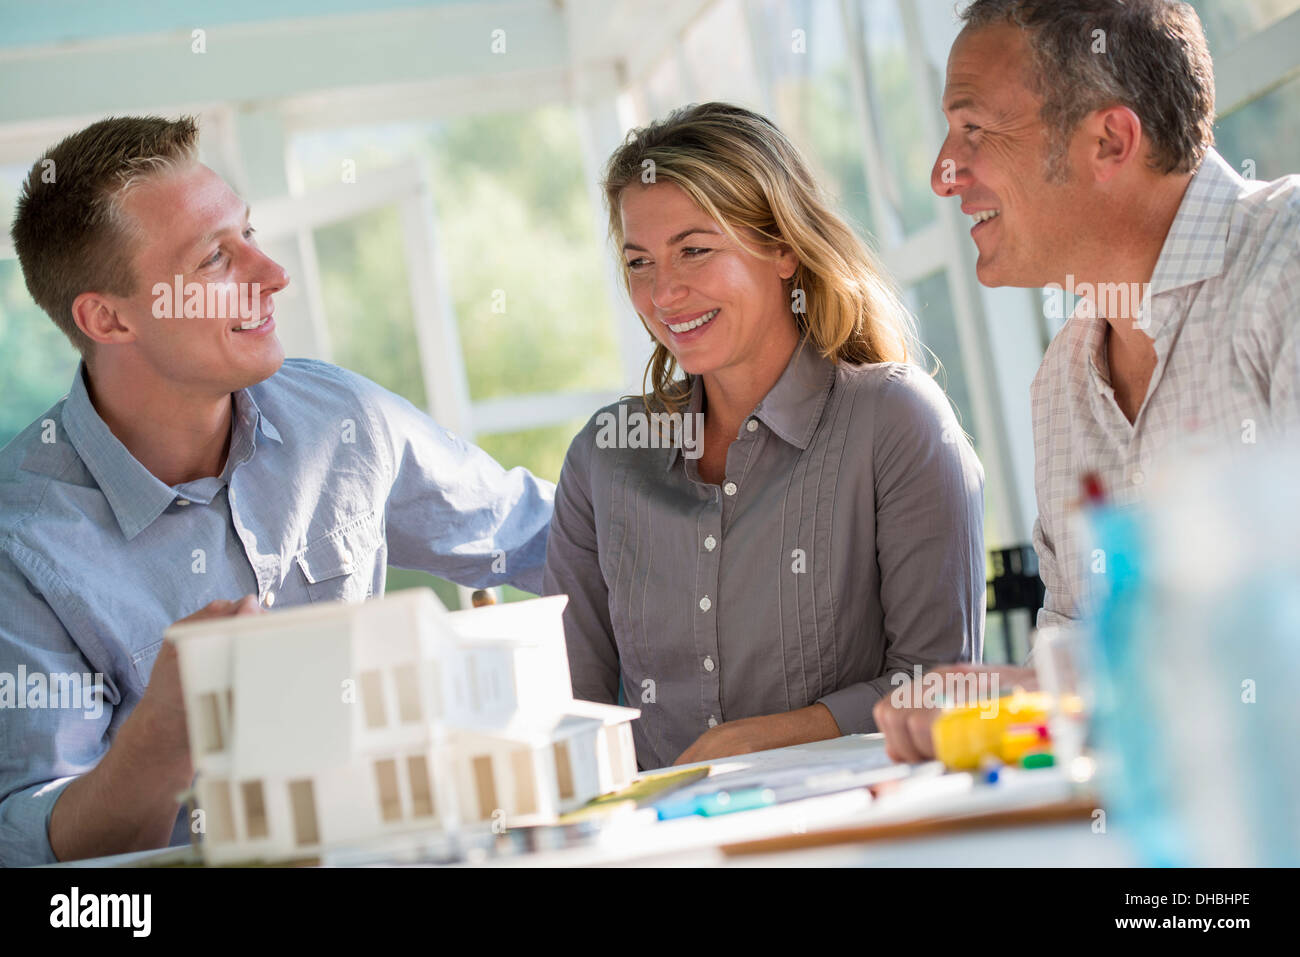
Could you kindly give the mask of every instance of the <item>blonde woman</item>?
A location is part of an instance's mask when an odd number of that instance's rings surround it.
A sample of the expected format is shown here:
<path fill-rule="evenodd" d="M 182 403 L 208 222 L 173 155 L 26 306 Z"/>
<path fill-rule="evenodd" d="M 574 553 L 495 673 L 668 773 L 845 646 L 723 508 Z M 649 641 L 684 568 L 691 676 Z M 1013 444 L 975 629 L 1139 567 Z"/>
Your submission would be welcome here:
<path fill-rule="evenodd" d="M 649 390 L 595 414 L 569 448 L 557 491 L 544 580 L 545 593 L 569 595 L 565 625 L 575 697 L 641 708 L 633 736 L 643 770 L 873 730 L 872 705 L 892 690 L 891 677 L 922 665 L 980 658 L 985 603 L 981 467 L 939 386 L 918 366 L 910 318 L 862 242 L 830 208 L 797 150 L 769 120 L 736 106 L 709 103 L 685 108 L 631 134 L 609 161 L 604 186 L 613 235 L 631 300 L 656 345 L 647 368 Z M 646 440 L 669 412 L 687 415 L 675 432 L 678 445 Z"/>

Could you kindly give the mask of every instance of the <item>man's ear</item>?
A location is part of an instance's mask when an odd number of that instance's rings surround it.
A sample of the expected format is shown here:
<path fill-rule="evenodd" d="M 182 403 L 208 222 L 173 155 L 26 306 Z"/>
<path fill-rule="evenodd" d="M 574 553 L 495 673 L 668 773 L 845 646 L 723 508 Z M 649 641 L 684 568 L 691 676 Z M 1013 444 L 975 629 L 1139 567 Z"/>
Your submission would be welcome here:
<path fill-rule="evenodd" d="M 88 292 L 77 296 L 72 305 L 72 314 L 77 327 L 93 342 L 104 344 L 122 344 L 135 341 L 137 333 L 122 322 L 117 299 L 100 293 Z"/>
<path fill-rule="evenodd" d="M 1096 182 L 1104 183 L 1109 181 L 1132 162 L 1140 157 L 1143 151 L 1142 123 L 1136 113 L 1128 107 L 1117 105 L 1094 111 L 1083 120 L 1086 148 L 1086 159 Z"/>

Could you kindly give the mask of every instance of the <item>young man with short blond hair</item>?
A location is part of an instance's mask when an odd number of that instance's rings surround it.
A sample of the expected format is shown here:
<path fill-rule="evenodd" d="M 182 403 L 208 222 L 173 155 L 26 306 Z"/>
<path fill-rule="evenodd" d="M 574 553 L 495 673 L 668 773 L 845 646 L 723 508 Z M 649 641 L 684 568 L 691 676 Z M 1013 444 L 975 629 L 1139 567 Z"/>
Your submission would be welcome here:
<path fill-rule="evenodd" d="M 62 141 L 35 164 L 24 185 L 11 233 L 30 292 L 83 355 L 69 394 L 0 451 L 0 658 L 4 668 L 52 681 L 67 675 L 95 675 L 100 697 L 90 708 L 51 707 L 18 687 L 22 707 L 0 707 L 0 865 L 37 864 L 184 843 L 191 831 L 176 796 L 189 788 L 193 773 L 174 653 L 161 637 L 172 622 L 317 601 L 358 600 L 383 592 L 387 565 L 418 568 L 475 588 L 510 583 L 539 592 L 554 488 L 520 468 L 506 471 L 482 451 L 445 431 L 409 403 L 362 377 L 324 362 L 286 358 L 275 333 L 274 296 L 289 284 L 286 272 L 259 249 L 246 205 L 216 173 L 198 161 L 194 120 L 127 117 L 100 121 Z"/>

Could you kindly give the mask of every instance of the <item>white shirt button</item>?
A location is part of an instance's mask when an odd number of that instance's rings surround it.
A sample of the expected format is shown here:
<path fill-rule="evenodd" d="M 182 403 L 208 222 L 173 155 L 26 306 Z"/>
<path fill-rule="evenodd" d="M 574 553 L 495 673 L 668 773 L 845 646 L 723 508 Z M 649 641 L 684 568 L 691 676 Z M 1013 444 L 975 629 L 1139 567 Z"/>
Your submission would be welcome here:
<path fill-rule="evenodd" d="M 353 557 L 351 551 L 344 551 L 341 556 L 344 570 L 351 570 Z"/>
<path fill-rule="evenodd" d="M 708 672 L 713 672 L 715 668 L 715 664 L 711 656 L 706 656 L 703 662 L 704 669 Z"/>
<path fill-rule="evenodd" d="M 264 601 L 267 608 L 273 607 L 275 600 L 275 593 L 272 591 L 268 591 L 265 596 Z"/>
<path fill-rule="evenodd" d="M 175 504 L 179 506 L 187 506 L 191 504 L 190 500 L 182 499 L 177 499 Z"/>
<path fill-rule="evenodd" d="M 723 487 L 724 493 L 729 496 L 734 496 L 737 491 L 737 485 L 733 482 L 727 482 Z"/>
<path fill-rule="evenodd" d="M 711 608 L 712 602 L 706 594 L 699 602 L 699 608 L 703 611 L 707 612 Z"/>
<path fill-rule="evenodd" d="M 1142 471 L 1138 470 L 1133 472 L 1132 477 L 1132 481 L 1134 485 L 1141 485 L 1144 483 L 1145 477 Z"/>
<path fill-rule="evenodd" d="M 747 423 L 746 427 L 749 432 L 753 432 L 757 429 L 758 425 L 757 420 L 751 418 Z"/>
<path fill-rule="evenodd" d="M 711 728 L 717 726 L 718 722 L 716 718 L 711 715 L 708 720 L 708 726 Z"/>
<path fill-rule="evenodd" d="M 706 550 L 711 552 L 715 549 L 717 544 L 716 540 L 713 535 L 708 535 L 704 541 L 704 546 Z"/>

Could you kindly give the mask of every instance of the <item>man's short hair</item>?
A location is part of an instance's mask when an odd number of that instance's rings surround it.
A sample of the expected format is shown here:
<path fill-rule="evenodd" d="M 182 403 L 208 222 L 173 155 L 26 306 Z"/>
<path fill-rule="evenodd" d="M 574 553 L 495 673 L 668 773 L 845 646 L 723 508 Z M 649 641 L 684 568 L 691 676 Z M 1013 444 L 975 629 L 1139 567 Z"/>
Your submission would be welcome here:
<path fill-rule="evenodd" d="M 138 231 L 123 211 L 122 202 L 128 191 L 142 180 L 197 160 L 197 123 L 187 115 L 174 121 L 156 117 L 123 117 L 101 120 L 62 140 L 33 165 L 21 188 L 11 234 L 30 295 L 86 358 L 94 343 L 76 327 L 71 308 L 77 296 L 90 291 L 128 297 L 137 286 L 131 263 Z"/>
<path fill-rule="evenodd" d="M 1126 106 L 1138 116 L 1150 147 L 1149 166 L 1162 173 L 1194 173 L 1213 142 L 1214 98 L 1213 67 L 1201 24 L 1191 5 L 1173 0 L 974 0 L 959 14 L 967 30 L 1006 22 L 1023 29 L 1034 58 L 1027 75 L 1027 85 L 1044 100 L 1040 115 L 1052 134 L 1048 160 L 1048 177 L 1062 180 L 1068 139 L 1088 112 L 1114 105 Z"/>

